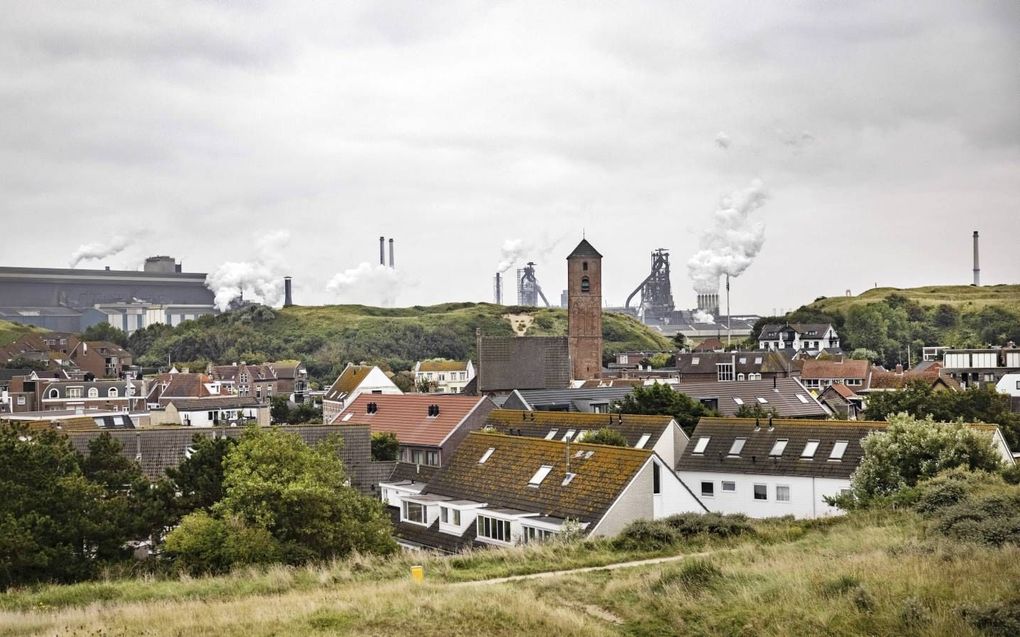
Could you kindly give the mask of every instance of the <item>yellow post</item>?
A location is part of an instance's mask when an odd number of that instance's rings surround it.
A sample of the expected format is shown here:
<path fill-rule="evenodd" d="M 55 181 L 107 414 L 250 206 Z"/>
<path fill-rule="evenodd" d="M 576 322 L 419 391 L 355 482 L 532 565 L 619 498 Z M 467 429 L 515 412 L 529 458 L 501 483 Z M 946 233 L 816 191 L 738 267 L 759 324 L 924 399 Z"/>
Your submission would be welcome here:
<path fill-rule="evenodd" d="M 411 567 L 410 572 L 412 581 L 416 583 L 423 583 L 424 579 L 424 570 L 422 566 L 418 565 Z"/>

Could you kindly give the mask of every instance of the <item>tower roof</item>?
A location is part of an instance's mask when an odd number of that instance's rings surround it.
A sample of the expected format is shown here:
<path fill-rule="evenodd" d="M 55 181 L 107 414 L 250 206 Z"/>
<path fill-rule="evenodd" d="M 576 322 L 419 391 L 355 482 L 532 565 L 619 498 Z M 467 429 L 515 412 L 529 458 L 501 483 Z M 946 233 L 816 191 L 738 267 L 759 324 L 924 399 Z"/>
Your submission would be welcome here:
<path fill-rule="evenodd" d="M 567 258 L 569 259 L 577 257 L 583 257 L 602 258 L 602 255 L 585 239 L 582 240 Z"/>

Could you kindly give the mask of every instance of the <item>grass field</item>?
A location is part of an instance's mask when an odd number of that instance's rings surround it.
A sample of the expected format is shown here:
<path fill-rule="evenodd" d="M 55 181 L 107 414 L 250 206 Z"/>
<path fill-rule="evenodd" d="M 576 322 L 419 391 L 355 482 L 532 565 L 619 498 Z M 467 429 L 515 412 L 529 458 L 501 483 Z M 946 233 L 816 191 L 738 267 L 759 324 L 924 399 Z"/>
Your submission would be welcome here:
<path fill-rule="evenodd" d="M 808 307 L 832 314 L 839 313 L 844 314 L 851 306 L 869 304 L 883 300 L 892 294 L 900 294 L 926 307 L 944 304 L 951 305 L 962 311 L 975 311 L 987 306 L 999 306 L 1014 312 L 1020 312 L 1020 285 L 996 285 L 979 287 L 971 286 L 933 286 L 914 288 L 874 288 L 856 296 L 848 297 L 829 297 L 810 303 Z"/>
<path fill-rule="evenodd" d="M 45 331 L 40 328 L 0 320 L 0 346 L 6 345 L 16 340 L 23 335 L 27 333 L 41 333 Z"/>
<path fill-rule="evenodd" d="M 641 557 L 637 554 L 613 554 L 606 543 L 547 546 L 477 553 L 465 557 L 443 558 L 404 555 L 388 560 L 359 558 L 317 567 L 249 570 L 218 578 L 116 581 L 9 592 L 0 599 L 0 635 L 416 635 L 740 635 L 978 635 L 968 613 L 998 604 L 1020 604 L 1020 551 L 1016 546 L 998 549 L 926 537 L 922 522 L 911 513 L 855 513 L 843 519 L 800 523 L 785 521 L 759 523 L 759 537 L 744 540 L 706 541 L 685 546 L 684 551 L 715 551 L 709 555 L 664 564 L 488 585 L 456 584 L 464 581 Z M 411 583 L 406 571 L 413 562 L 425 565 L 426 584 Z"/>

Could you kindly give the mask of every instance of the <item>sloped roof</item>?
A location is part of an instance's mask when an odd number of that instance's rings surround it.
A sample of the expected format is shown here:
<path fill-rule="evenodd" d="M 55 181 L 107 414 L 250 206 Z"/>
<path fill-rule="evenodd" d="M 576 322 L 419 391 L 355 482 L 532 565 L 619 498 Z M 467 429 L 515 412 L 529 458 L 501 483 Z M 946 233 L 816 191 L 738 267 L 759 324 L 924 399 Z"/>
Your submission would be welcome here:
<path fill-rule="evenodd" d="M 639 386 L 643 386 L 644 382 L 641 378 L 630 378 L 622 379 L 618 378 L 616 379 L 590 379 L 583 382 L 578 388 L 585 389 L 596 389 L 613 388 L 617 389 L 624 388 L 633 388 Z"/>
<path fill-rule="evenodd" d="M 814 380 L 837 379 L 849 378 L 854 379 L 866 379 L 868 375 L 870 364 L 868 360 L 856 360 L 844 358 L 840 360 L 818 360 L 814 359 L 804 360 L 801 370 L 801 378 Z"/>
<path fill-rule="evenodd" d="M 788 373 L 792 368 L 790 361 L 781 353 L 773 351 L 752 351 L 750 352 L 703 352 L 681 353 L 676 356 L 676 369 L 681 374 L 716 374 L 718 364 L 735 363 L 735 374 L 766 373 Z"/>
<path fill-rule="evenodd" d="M 130 352 L 118 345 L 108 341 L 85 341 L 89 349 L 101 354 L 129 358 L 132 356 Z"/>
<path fill-rule="evenodd" d="M 342 426 L 360 424 L 368 424 L 373 433 L 393 433 L 402 445 L 413 445 L 439 446 L 475 410 L 488 410 L 494 406 L 486 397 L 466 396 L 455 394 L 361 394 L 334 419 L 333 424 Z M 429 417 L 429 405 L 439 405 L 438 416 Z M 377 409 L 374 413 L 368 413 L 367 406 L 373 402 Z"/>
<path fill-rule="evenodd" d="M 755 419 L 701 418 L 677 465 L 680 471 L 775 475 L 847 479 L 853 473 L 864 454 L 860 441 L 872 431 L 882 431 L 888 424 L 884 422 L 774 419 L 771 431 L 766 419 L 760 419 L 757 431 Z M 846 441 L 848 445 L 841 460 L 828 460 L 836 441 Z M 811 459 L 802 459 L 801 455 L 808 441 L 818 441 L 819 445 Z M 728 456 L 731 446 L 737 437 L 747 440 L 738 457 Z M 788 440 L 782 456 L 770 457 L 770 452 L 777 440 Z M 702 455 L 693 453 L 701 437 L 708 437 L 709 441 Z"/>
<path fill-rule="evenodd" d="M 602 255 L 585 239 L 583 239 L 568 256 L 567 259 L 579 257 L 602 258 Z"/>
<path fill-rule="evenodd" d="M 508 391 L 515 389 L 553 389 L 569 387 L 571 372 L 567 337 L 482 337 L 479 345 L 478 388 L 479 392 Z"/>
<path fill-rule="evenodd" d="M 519 390 L 515 392 L 526 404 L 519 404 L 514 395 L 508 398 L 508 403 L 520 408 L 549 409 L 566 409 L 572 411 L 584 411 L 583 406 L 589 406 L 593 403 L 615 403 L 633 391 L 634 385 L 615 387 L 589 387 L 547 390 Z"/>
<path fill-rule="evenodd" d="M 628 446 L 634 447 L 646 433 L 650 436 L 646 448 L 651 448 L 674 420 L 669 416 L 622 414 L 588 413 L 553 411 L 496 410 L 491 412 L 486 420 L 486 425 L 495 428 L 498 432 L 522 436 L 544 438 L 552 431 L 556 431 L 555 440 L 561 440 L 568 430 L 575 430 L 575 438 L 579 437 L 582 431 L 595 431 L 604 427 L 620 432 L 627 441 Z"/>
<path fill-rule="evenodd" d="M 782 418 L 821 418 L 829 415 L 808 390 L 795 378 L 775 378 L 750 381 L 716 382 L 683 382 L 671 385 L 673 389 L 700 401 L 712 399 L 717 400 L 719 413 L 723 416 L 735 416 L 742 405 L 735 400 L 739 398 L 748 408 L 757 405 L 764 409 L 774 409 Z"/>
<path fill-rule="evenodd" d="M 433 359 L 429 360 L 421 361 L 418 367 L 418 371 L 423 372 L 436 372 L 463 371 L 467 371 L 467 361 L 460 361 L 441 359 Z"/>
<path fill-rule="evenodd" d="M 259 402 L 255 398 L 248 396 L 211 396 L 203 398 L 173 398 L 167 401 L 180 411 L 199 411 L 217 409 L 228 409 L 259 406 Z"/>
<path fill-rule="evenodd" d="M 489 508 L 505 508 L 526 511 L 563 519 L 575 519 L 583 523 L 597 523 L 653 454 L 650 449 L 639 450 L 630 448 L 551 441 L 536 438 L 477 432 L 471 432 L 460 445 L 446 466 L 426 486 L 422 493 L 440 495 L 487 504 Z M 553 468 L 538 487 L 529 486 L 529 480 L 543 464 Z M 569 462 L 569 472 L 576 474 L 567 486 L 563 485 Z M 494 449 L 484 464 L 478 462 L 490 447 Z"/>
<path fill-rule="evenodd" d="M 953 389 L 960 389 L 959 383 L 953 378 L 940 375 L 938 368 L 929 371 L 919 372 L 910 371 L 901 373 L 887 370 L 876 370 L 872 372 L 868 386 L 868 390 L 885 389 L 901 389 L 907 386 L 910 382 L 918 380 L 924 381 L 933 385 L 940 382 Z"/>
<path fill-rule="evenodd" d="M 165 375 L 168 380 L 167 386 L 161 393 L 161 397 L 165 399 L 172 398 L 196 398 L 205 396 L 209 396 L 209 391 L 205 388 L 205 384 L 211 381 L 210 377 L 203 374 L 193 373 L 177 373 Z"/>
<path fill-rule="evenodd" d="M 324 400 L 328 400 L 339 401 L 357 389 L 357 388 L 365 378 L 374 368 L 373 366 L 363 365 L 348 365 L 341 373 L 331 386 L 327 390 L 324 396 Z"/>
<path fill-rule="evenodd" d="M 842 383 L 833 383 L 827 387 L 824 391 L 833 391 L 846 399 L 858 398 L 856 393 L 846 385 Z"/>

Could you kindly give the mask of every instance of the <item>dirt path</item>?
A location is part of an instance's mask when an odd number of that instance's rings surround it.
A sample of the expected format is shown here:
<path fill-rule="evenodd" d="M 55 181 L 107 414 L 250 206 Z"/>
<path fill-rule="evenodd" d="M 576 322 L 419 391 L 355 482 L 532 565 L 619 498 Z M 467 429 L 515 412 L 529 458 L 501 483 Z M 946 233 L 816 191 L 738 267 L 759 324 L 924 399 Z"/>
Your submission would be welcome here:
<path fill-rule="evenodd" d="M 588 567 L 564 570 L 543 572 L 481 580 L 454 583 L 453 586 L 489 585 L 506 583 L 525 580 L 540 579 L 579 574 L 597 571 L 615 570 L 674 562 L 692 558 L 704 557 L 724 552 L 720 550 L 656 558 Z"/>

